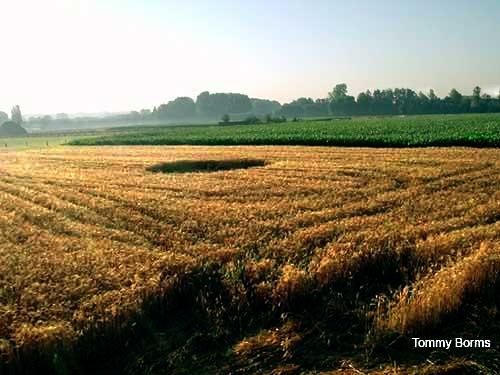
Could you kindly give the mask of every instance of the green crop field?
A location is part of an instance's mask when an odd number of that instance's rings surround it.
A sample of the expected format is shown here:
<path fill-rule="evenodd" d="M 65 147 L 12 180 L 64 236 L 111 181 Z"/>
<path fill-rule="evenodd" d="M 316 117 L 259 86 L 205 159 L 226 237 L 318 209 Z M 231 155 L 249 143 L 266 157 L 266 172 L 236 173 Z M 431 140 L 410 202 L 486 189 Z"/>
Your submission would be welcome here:
<path fill-rule="evenodd" d="M 361 118 L 327 121 L 303 121 L 272 124 L 228 126 L 186 126 L 149 128 L 145 130 L 135 128 L 118 133 L 72 140 L 68 144 L 75 145 L 300 145 L 325 146 L 409 147 L 450 146 L 495 147 L 500 146 L 500 114 L 489 114 L 487 115 L 448 115 L 372 118 Z"/>

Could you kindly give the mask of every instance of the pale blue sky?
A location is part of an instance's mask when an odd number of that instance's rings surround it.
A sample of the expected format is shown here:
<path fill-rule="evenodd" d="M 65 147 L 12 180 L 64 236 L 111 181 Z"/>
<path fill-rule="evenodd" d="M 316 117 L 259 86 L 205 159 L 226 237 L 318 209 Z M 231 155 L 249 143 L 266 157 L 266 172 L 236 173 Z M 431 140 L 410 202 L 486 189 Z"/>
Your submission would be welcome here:
<path fill-rule="evenodd" d="M 20 104 L 25 112 L 35 113 L 117 111 L 151 107 L 179 96 L 195 97 L 200 91 L 245 93 L 252 97 L 272 98 L 284 103 L 301 96 L 321 98 L 337 83 L 347 82 L 351 95 L 372 88 L 409 87 L 420 91 L 435 88 L 439 95 L 444 95 L 453 87 L 468 94 L 476 84 L 492 94 L 500 91 L 500 0 L 342 1 L 230 1 L 94 0 L 80 1 L 58 0 L 8 0 L 0 2 L 0 41 L 3 50 L 0 68 L 0 110 L 7 110 L 14 104 Z"/>

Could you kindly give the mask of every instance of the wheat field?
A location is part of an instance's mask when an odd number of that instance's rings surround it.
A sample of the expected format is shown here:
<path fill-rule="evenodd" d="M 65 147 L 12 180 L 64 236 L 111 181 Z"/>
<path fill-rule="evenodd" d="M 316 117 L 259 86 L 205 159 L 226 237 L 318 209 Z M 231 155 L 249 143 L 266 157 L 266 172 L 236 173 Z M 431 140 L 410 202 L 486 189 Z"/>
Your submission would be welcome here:
<path fill-rule="evenodd" d="M 478 331 L 487 329 L 485 313 L 496 326 L 500 275 L 500 149 L 439 148 L 390 149 L 299 147 L 199 147 L 113 146 L 107 147 L 71 147 L 2 153 L 0 160 L 0 356 L 4 366 L 18 366 L 46 353 L 63 353 L 103 328 L 120 331 L 152 301 L 174 293 L 195 274 L 211 273 L 205 280 L 224 290 L 224 303 L 220 303 L 212 291 L 195 297 L 214 325 L 225 326 L 229 317 L 262 315 L 270 318 L 258 333 L 241 330 L 229 344 L 231 362 L 227 374 L 245 367 L 249 373 L 260 370 L 294 373 L 309 371 L 375 370 L 353 354 L 348 366 L 337 357 L 311 363 L 304 359 L 309 346 L 327 346 L 329 352 L 357 353 L 382 347 L 397 337 L 409 338 L 413 334 L 442 328 L 474 334 L 465 323 L 451 328 L 442 323 L 458 316 L 479 326 Z M 265 165 L 244 169 L 193 173 L 154 173 L 147 170 L 153 165 L 178 160 L 231 160 L 244 158 L 265 159 Z M 313 304 L 323 328 L 320 336 L 300 318 Z M 416 364 L 387 361 L 382 370 L 405 373 Z M 356 334 L 340 340 L 336 324 L 356 325 Z M 342 350 L 329 345 L 337 339 L 352 345 Z M 485 308 L 488 312 L 471 311 L 471 303 Z M 250 358 L 262 359 L 250 365 Z"/>

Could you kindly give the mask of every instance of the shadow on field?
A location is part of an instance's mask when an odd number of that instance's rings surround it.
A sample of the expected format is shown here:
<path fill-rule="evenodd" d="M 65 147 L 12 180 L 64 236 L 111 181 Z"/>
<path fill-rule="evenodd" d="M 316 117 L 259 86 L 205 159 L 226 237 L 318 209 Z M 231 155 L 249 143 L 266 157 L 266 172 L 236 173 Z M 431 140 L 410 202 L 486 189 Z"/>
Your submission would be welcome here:
<path fill-rule="evenodd" d="M 151 374 L 162 375 L 213 374 L 298 374 L 337 370 L 331 374 L 344 374 L 364 373 L 355 367 L 374 372 L 396 361 L 402 366 L 398 372 L 395 366 L 390 373 L 457 374 L 483 374 L 498 373 L 500 366 L 493 352 L 467 350 L 454 353 L 453 358 L 445 351 L 417 351 L 411 348 L 410 337 L 388 335 L 373 342 L 369 339 L 373 317 L 371 313 L 374 296 L 387 291 L 388 286 L 394 287 L 415 279 L 416 260 L 409 251 L 398 256 L 389 250 L 360 261 L 348 278 L 339 277 L 322 286 L 316 285 L 277 301 L 258 293 L 244 269 L 230 273 L 218 262 L 206 260 L 179 275 L 175 269 L 165 271 L 161 276 L 159 292 L 145 298 L 141 309 L 128 315 L 89 330 L 72 345 L 18 352 L 11 363 L 5 368 L 0 361 L 0 374 L 97 374 Z M 495 343 L 494 332 L 498 332 L 498 317 L 487 317 L 474 299 L 456 313 L 447 315 L 446 323 L 437 327 L 423 327 L 422 334 L 434 334 L 438 337 L 464 337 L 476 334 L 479 320 Z M 414 372 L 406 370 L 423 363 L 429 363 Z M 465 322 L 464 316 L 476 318 Z M 480 299 L 486 303 L 492 297 Z"/>
<path fill-rule="evenodd" d="M 223 170 L 244 169 L 253 167 L 264 166 L 267 164 L 265 160 L 259 159 L 227 159 L 225 160 L 181 160 L 172 162 L 160 163 L 146 168 L 147 171 L 158 173 L 179 173 L 202 172 L 214 172 Z"/>

